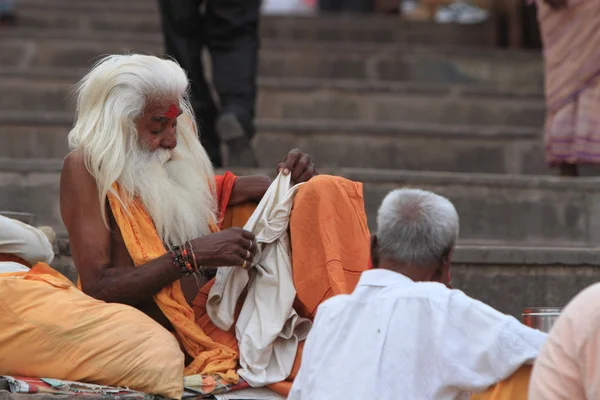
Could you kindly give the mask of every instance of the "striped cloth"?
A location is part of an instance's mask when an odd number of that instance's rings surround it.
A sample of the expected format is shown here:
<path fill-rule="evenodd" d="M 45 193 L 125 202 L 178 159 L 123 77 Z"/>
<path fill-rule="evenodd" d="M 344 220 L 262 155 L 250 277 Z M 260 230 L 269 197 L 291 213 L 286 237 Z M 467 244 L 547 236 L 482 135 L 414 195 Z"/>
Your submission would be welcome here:
<path fill-rule="evenodd" d="M 554 10 L 542 0 L 536 0 L 541 33 L 544 46 L 546 103 L 547 109 L 545 132 L 546 159 L 551 166 L 562 163 L 579 164 L 587 163 L 600 164 L 600 17 L 600 0 L 568 0 L 566 9 Z"/>

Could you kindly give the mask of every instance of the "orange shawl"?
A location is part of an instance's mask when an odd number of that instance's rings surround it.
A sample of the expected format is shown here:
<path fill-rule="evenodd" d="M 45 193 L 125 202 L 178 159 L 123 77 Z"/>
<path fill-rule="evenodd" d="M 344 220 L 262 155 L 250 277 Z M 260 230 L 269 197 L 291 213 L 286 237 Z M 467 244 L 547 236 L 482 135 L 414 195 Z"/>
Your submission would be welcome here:
<path fill-rule="evenodd" d="M 215 342 L 207 336 L 195 322 L 194 312 L 187 302 L 182 292 L 179 279 L 153 296 L 155 301 L 161 310 L 173 325 L 180 340 L 186 352 L 194 358 L 193 362 L 185 368 L 185 375 L 218 373 L 229 382 L 236 383 L 239 379 L 235 371 L 237 364 L 237 353 L 229 347 Z M 135 200 L 125 209 L 113 194 L 109 193 L 108 198 L 112 212 L 122 234 L 126 246 L 135 265 L 139 266 L 166 254 L 165 248 L 146 209 L 139 200 Z M 236 177 L 229 172 L 224 175 L 216 177 L 216 188 L 221 219 L 231 194 Z M 120 188 L 116 183 L 114 189 L 120 194 Z"/>
<path fill-rule="evenodd" d="M 545 67 L 545 80 L 547 107 L 550 112 L 555 112 L 576 98 L 578 93 L 590 85 L 600 74 L 600 0 L 568 0 L 566 9 L 554 10 L 542 0 L 537 0 L 538 16 L 544 49 Z"/>

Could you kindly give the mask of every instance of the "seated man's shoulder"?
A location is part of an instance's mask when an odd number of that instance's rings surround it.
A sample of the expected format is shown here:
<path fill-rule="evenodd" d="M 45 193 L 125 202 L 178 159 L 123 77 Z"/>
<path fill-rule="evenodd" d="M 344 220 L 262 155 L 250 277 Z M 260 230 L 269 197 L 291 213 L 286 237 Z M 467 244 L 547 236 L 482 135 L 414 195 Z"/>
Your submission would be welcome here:
<path fill-rule="evenodd" d="M 588 287 L 575 296 L 568 304 L 563 311 L 563 314 L 574 322 L 585 324 L 586 326 L 593 325 L 596 327 L 600 327 L 600 283 L 596 283 Z"/>
<path fill-rule="evenodd" d="M 350 301 L 352 296 L 349 294 L 341 294 L 332 297 L 328 299 L 321 303 L 318 307 L 318 312 L 321 314 L 342 308 L 346 306 Z"/>
<path fill-rule="evenodd" d="M 83 185 L 88 186 L 91 184 L 95 187 L 95 180 L 89 172 L 87 168 L 84 154 L 81 149 L 76 149 L 69 153 L 64 159 L 61 177 L 63 180 L 67 180 L 70 185 Z"/>
<path fill-rule="evenodd" d="M 82 149 L 75 149 L 66 156 L 63 161 L 63 171 L 77 170 L 81 168 L 81 167 L 85 168 L 85 160 L 84 153 Z"/>

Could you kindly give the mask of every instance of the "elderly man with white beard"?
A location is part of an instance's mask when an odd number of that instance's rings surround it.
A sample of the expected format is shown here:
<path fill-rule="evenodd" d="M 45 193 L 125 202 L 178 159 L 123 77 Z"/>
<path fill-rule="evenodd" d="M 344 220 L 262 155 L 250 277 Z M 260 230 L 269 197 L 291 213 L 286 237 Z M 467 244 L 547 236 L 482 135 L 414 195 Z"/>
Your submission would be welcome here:
<path fill-rule="evenodd" d="M 121 303 L 141 311 L 174 334 L 186 356 L 185 374 L 218 374 L 225 382 L 236 383 L 237 343 L 233 330 L 225 333 L 214 326 L 206 313 L 206 298 L 213 281 L 209 281 L 210 271 L 223 266 L 246 268 L 258 249 L 253 234 L 240 228 L 270 186 L 270 178 L 263 176 L 237 177 L 229 172 L 217 177 L 200 142 L 187 95 L 189 84 L 185 73 L 175 62 L 150 55 L 111 55 L 99 62 L 79 84 L 76 122 L 68 137 L 72 152 L 65 158 L 61 181 L 61 211 L 69 236 L 73 258 L 79 274 L 79 286 L 85 294 L 107 303 Z M 289 226 L 292 251 L 293 276 L 296 295 L 294 307 L 300 316 L 313 319 L 318 304 L 331 296 L 351 292 L 369 261 L 369 236 L 364 209 L 361 184 L 332 176 L 318 176 L 310 156 L 293 149 L 276 168 L 282 173 L 291 175 L 292 183 L 303 183 L 295 195 Z M 299 366 L 302 344 L 289 380 L 271 386 L 275 390 L 286 395 Z"/>

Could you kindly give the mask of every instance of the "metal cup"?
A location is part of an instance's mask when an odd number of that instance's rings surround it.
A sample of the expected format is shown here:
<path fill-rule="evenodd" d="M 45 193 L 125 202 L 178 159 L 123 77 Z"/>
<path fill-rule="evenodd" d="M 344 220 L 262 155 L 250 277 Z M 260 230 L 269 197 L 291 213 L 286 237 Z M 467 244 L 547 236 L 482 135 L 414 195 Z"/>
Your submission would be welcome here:
<path fill-rule="evenodd" d="M 528 307 L 523 309 L 522 318 L 522 323 L 529 327 L 548 333 L 557 319 L 561 315 L 562 308 L 554 307 Z"/>

